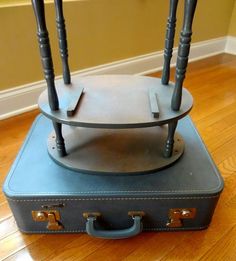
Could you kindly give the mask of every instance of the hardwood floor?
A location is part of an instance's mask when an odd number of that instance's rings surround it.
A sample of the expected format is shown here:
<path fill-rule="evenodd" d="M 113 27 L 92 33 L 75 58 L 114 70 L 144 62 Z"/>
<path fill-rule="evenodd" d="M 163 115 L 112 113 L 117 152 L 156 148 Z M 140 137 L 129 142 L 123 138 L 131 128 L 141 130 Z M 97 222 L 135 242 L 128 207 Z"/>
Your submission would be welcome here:
<path fill-rule="evenodd" d="M 236 56 L 223 54 L 189 64 L 185 85 L 191 92 L 194 97 L 194 107 L 191 116 L 225 180 L 225 188 L 221 196 L 209 229 L 203 231 L 189 232 L 173 232 L 143 233 L 135 238 L 123 240 L 113 240 L 109 241 L 91 238 L 85 234 L 61 235 L 25 235 L 20 233 L 17 228 L 4 196 L 0 191 L 0 260 L 97 260 L 205 260 L 236 260 Z M 0 129 L 1 137 L 0 144 L 0 184 L 2 185 L 5 177 L 38 111 L 34 111 L 0 122 Z M 151 76 L 160 76 L 160 73 L 156 73 Z"/>

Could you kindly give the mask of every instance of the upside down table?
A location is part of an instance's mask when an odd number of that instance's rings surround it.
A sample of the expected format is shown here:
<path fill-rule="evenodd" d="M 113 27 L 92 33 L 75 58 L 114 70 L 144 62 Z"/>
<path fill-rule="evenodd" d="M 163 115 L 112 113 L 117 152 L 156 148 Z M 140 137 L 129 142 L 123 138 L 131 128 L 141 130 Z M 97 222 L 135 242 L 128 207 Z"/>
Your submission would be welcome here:
<path fill-rule="evenodd" d="M 56 0 L 55 5 L 60 51 L 63 64 L 63 74 L 64 84 L 61 80 L 55 86 L 53 66 L 44 10 L 44 5 L 42 1 L 32 1 L 37 22 L 39 47 L 46 81 L 48 88 L 39 98 L 39 107 L 45 116 L 52 120 L 55 132 L 49 137 L 48 146 L 49 153 L 54 160 L 63 166 L 88 173 L 124 173 L 145 173 L 158 170 L 171 164 L 183 154 L 184 148 L 183 139 L 178 135 L 174 138 L 178 120 L 184 117 L 191 110 L 193 102 L 191 95 L 183 86 L 190 48 L 192 24 L 197 0 L 185 0 L 185 12 L 178 53 L 175 84 L 169 83 L 170 63 L 174 40 L 177 4 L 178 0 L 171 0 L 166 37 L 163 74 L 162 79 L 157 79 L 145 77 L 117 75 L 107 76 L 73 77 L 72 82 L 69 70 L 67 44 L 64 18 L 63 14 L 62 1 Z M 155 126 L 161 126 L 156 129 L 156 134 L 151 142 L 152 146 L 147 148 L 152 153 L 142 159 L 138 157 L 128 157 L 129 161 L 118 161 L 113 168 L 108 162 L 113 162 L 116 155 L 97 147 L 98 143 L 94 144 L 93 148 L 89 147 L 82 155 L 79 151 L 83 140 L 82 130 L 77 128 L 68 128 L 67 126 L 90 128 L 94 130 L 83 130 L 91 135 L 90 139 L 95 139 L 101 132 L 96 129 L 116 129 L 145 128 Z M 139 130 L 140 139 L 144 139 L 149 135 L 145 130 L 143 134 Z M 125 134 L 123 130 L 123 138 L 132 135 L 130 130 Z M 114 146 L 121 142 L 113 140 Z M 99 152 L 105 157 L 98 157 L 98 150 Z M 138 149 L 137 145 L 133 146 L 132 150 Z M 162 126 L 168 124 L 168 130 Z M 152 149 L 156 146 L 159 150 Z M 64 139 L 66 135 L 66 146 Z M 64 133 L 61 131 L 64 126 Z M 174 150 L 174 142 L 176 147 Z M 125 152 L 125 149 L 121 153 Z"/>

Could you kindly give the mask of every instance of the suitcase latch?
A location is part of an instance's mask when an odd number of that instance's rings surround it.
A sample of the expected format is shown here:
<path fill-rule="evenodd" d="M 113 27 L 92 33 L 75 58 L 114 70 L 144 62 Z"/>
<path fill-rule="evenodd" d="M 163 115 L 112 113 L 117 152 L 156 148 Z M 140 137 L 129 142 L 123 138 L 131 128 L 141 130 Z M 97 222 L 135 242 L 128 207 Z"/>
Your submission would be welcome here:
<path fill-rule="evenodd" d="M 39 222 L 48 222 L 47 227 L 48 230 L 59 230 L 63 229 L 63 227 L 60 223 L 60 216 L 59 211 L 55 210 L 51 210 L 47 211 L 43 210 L 44 211 L 32 211 L 32 216 L 34 221 Z"/>
<path fill-rule="evenodd" d="M 167 227 L 174 228 L 182 227 L 183 225 L 183 219 L 191 219 L 195 218 L 196 212 L 196 208 L 174 208 L 169 210 L 169 220 L 166 225 Z"/>

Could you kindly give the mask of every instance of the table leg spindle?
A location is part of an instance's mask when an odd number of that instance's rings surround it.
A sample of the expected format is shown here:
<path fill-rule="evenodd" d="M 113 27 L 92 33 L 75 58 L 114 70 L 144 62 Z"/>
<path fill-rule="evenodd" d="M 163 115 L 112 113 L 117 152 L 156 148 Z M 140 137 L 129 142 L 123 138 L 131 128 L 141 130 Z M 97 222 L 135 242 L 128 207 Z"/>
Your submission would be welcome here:
<path fill-rule="evenodd" d="M 59 109 L 59 103 L 54 80 L 55 76 L 54 73 L 53 64 L 49 39 L 46 25 L 44 5 L 44 1 L 32 0 L 32 3 L 37 23 L 37 32 L 39 45 L 41 57 L 44 73 L 47 84 L 49 104 L 51 110 L 55 111 Z M 66 155 L 64 140 L 62 134 L 62 128 L 61 124 L 53 121 L 53 125 L 55 130 L 56 136 L 56 141 L 58 153 L 62 157 Z"/>
<path fill-rule="evenodd" d="M 63 13 L 63 7 L 62 0 L 55 0 L 56 17 L 56 21 L 58 36 L 60 52 L 62 61 L 63 71 L 63 75 L 64 83 L 66 84 L 70 84 L 71 82 L 70 72 L 69 68 L 68 59 L 67 38 L 66 34 L 65 21 Z"/>
<path fill-rule="evenodd" d="M 167 25 L 166 37 L 165 42 L 164 59 L 164 63 L 162 77 L 162 84 L 164 85 L 168 85 L 170 76 L 170 64 L 172 56 L 174 43 L 175 30 L 176 24 L 176 13 L 178 2 L 178 0 L 170 0 L 170 7 L 168 20 Z"/>
<path fill-rule="evenodd" d="M 182 88 L 188 62 L 192 32 L 192 24 L 194 16 L 197 0 L 185 0 L 184 20 L 180 38 L 180 44 L 179 44 L 177 61 L 176 70 L 176 81 L 171 103 L 171 106 L 173 110 L 177 111 L 180 109 L 182 96 Z"/>
<path fill-rule="evenodd" d="M 54 75 L 53 63 L 52 60 L 50 44 L 46 24 L 44 6 L 44 1 L 32 0 L 32 3 L 37 23 L 37 33 L 40 51 L 41 59 L 43 67 L 45 78 L 47 83 L 48 91 L 49 104 L 52 111 L 58 110 L 59 106 L 59 103 L 57 94 L 54 81 L 55 76 Z"/>
<path fill-rule="evenodd" d="M 164 153 L 164 157 L 167 158 L 171 157 L 173 152 L 174 142 L 174 138 L 175 132 L 177 125 L 178 121 L 175 121 L 168 124 L 168 135 L 165 147 Z"/>
<path fill-rule="evenodd" d="M 62 124 L 57 122 L 53 121 L 53 124 L 56 136 L 56 145 L 58 153 L 60 157 L 63 157 L 67 155 L 65 147 L 64 139 L 62 135 Z"/>

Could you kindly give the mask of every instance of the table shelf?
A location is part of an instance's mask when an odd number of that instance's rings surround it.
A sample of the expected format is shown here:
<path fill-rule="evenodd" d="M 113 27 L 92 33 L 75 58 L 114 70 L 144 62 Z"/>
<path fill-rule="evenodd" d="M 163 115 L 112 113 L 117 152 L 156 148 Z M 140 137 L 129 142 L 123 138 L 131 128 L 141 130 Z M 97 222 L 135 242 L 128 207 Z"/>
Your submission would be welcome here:
<path fill-rule="evenodd" d="M 181 109 L 178 111 L 173 111 L 170 106 L 172 94 L 174 89 L 174 84 L 162 85 L 160 79 L 151 77 L 124 75 L 107 75 L 103 76 L 73 77 L 71 85 L 64 85 L 62 80 L 56 81 L 57 91 L 59 99 L 60 107 L 59 111 L 52 111 L 49 106 L 47 94 L 47 91 L 44 91 L 39 98 L 39 106 L 43 114 L 54 121 L 68 125 L 91 128 L 117 129 L 132 128 L 138 128 L 156 126 L 160 126 L 167 123 L 178 120 L 185 116 L 192 109 L 193 101 L 191 94 L 184 88 Z M 74 116 L 67 116 L 67 109 L 71 101 L 78 93 L 81 88 L 85 89 L 80 100 Z M 160 112 L 159 118 L 155 118 L 152 113 L 149 95 L 149 92 L 154 92 L 157 96 L 157 101 Z"/>

